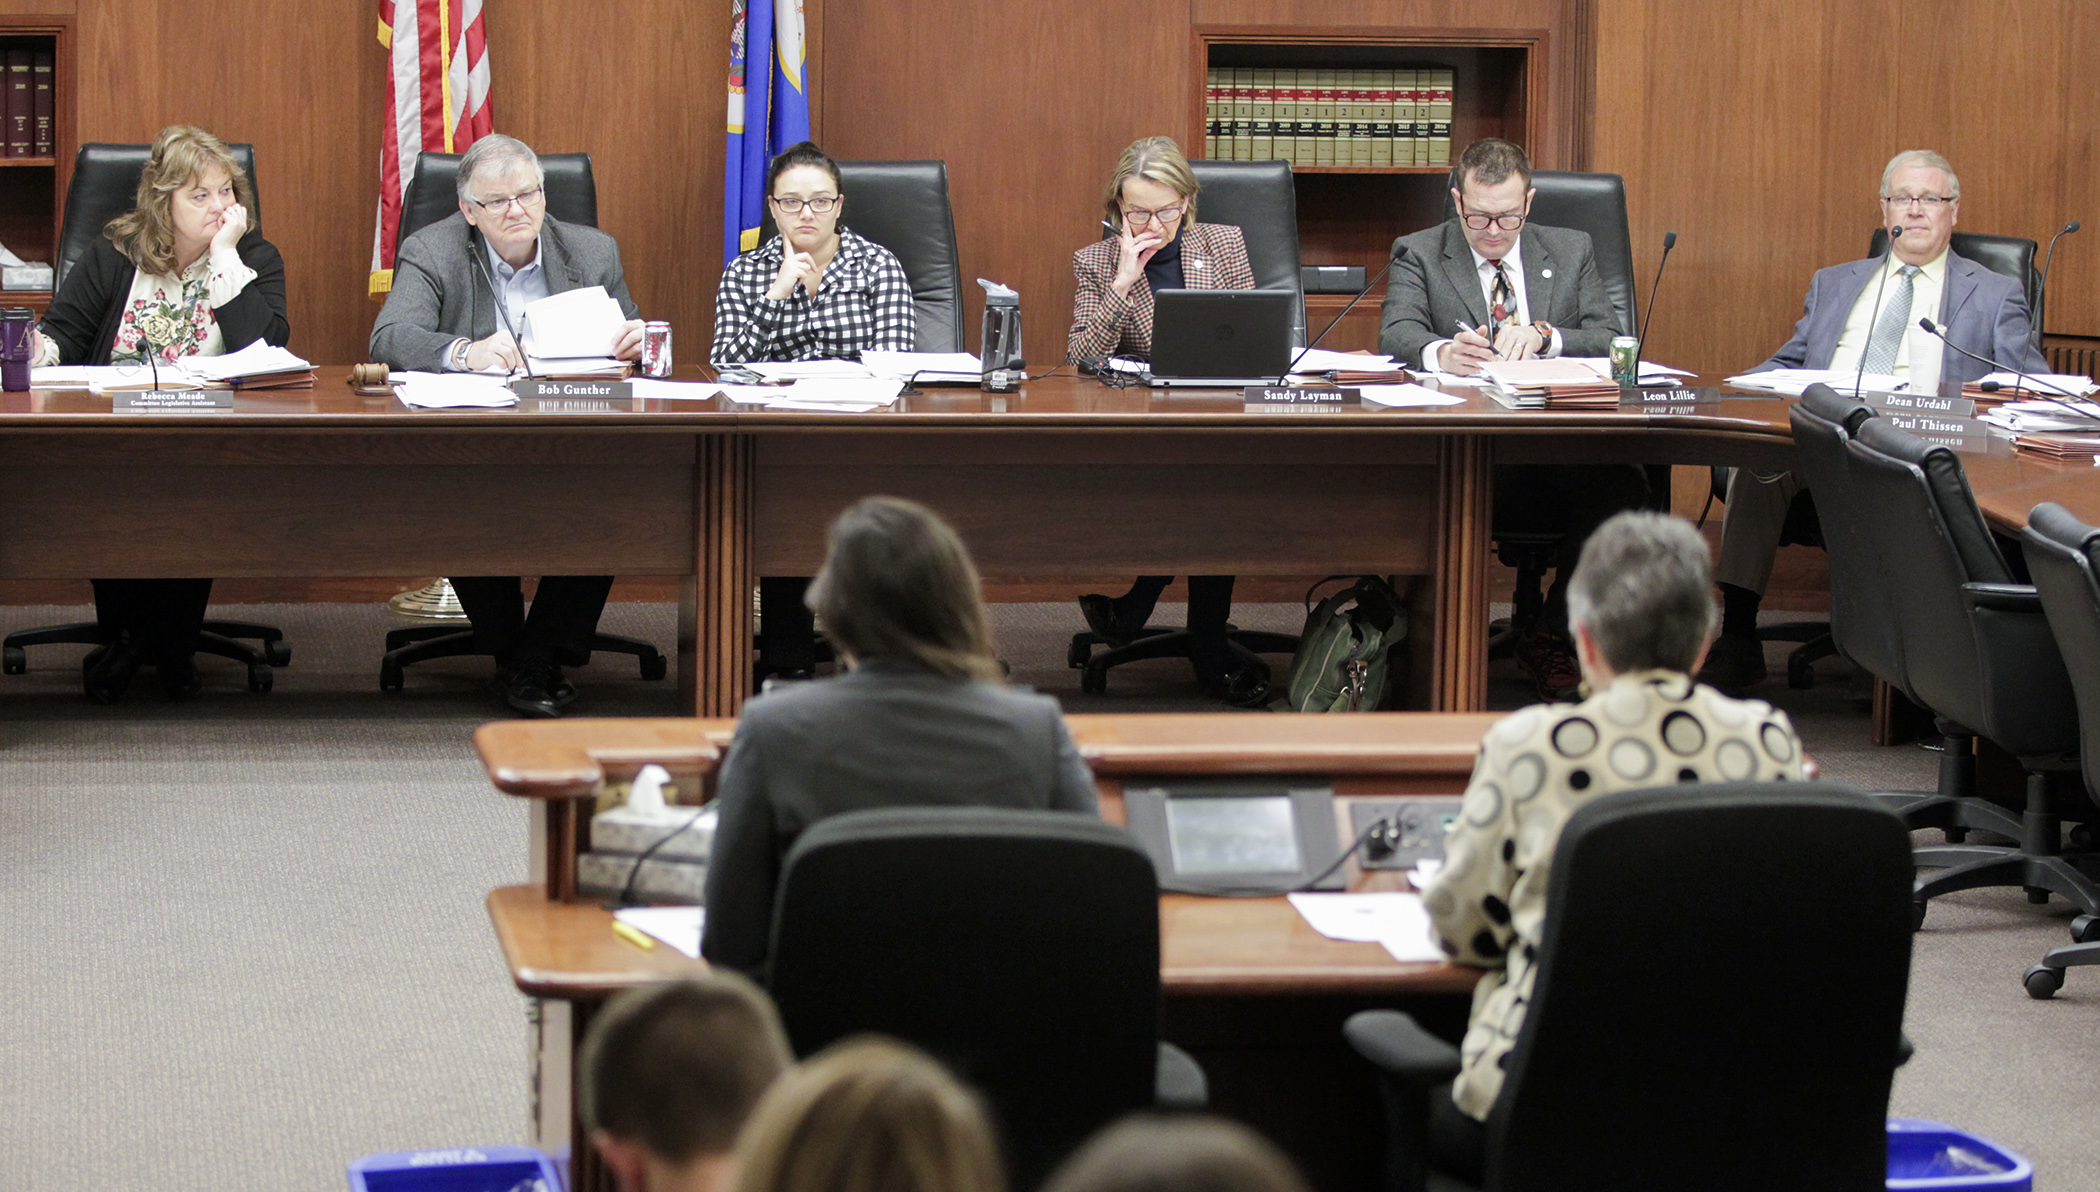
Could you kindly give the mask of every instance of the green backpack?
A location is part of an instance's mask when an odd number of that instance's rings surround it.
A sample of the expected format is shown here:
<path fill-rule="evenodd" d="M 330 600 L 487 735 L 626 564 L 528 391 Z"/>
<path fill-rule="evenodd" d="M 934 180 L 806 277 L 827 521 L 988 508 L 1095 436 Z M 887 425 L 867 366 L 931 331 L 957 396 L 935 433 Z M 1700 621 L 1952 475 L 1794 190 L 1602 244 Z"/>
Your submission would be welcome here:
<path fill-rule="evenodd" d="M 1314 596 L 1323 585 L 1352 576 L 1328 576 L 1309 588 L 1305 600 L 1308 613 L 1290 672 L 1287 692 L 1288 710 L 1303 712 L 1370 711 L 1382 702 L 1388 681 L 1390 654 L 1406 635 L 1407 615 L 1399 595 L 1383 578 L 1373 575 L 1356 576 L 1353 584 L 1314 604 Z"/>

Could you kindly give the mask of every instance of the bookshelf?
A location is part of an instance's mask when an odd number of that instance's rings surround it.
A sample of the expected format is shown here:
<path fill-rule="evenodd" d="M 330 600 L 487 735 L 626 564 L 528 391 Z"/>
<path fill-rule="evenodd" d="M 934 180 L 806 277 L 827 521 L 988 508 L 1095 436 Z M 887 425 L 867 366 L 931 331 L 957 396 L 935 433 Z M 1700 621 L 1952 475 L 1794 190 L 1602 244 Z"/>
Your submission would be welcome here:
<path fill-rule="evenodd" d="M 1209 126 L 1212 70 L 1252 70 L 1303 78 L 1335 76 L 1337 105 L 1344 76 L 1368 82 L 1376 92 L 1388 77 L 1448 78 L 1448 156 L 1439 163 L 1434 149 L 1403 164 L 1348 162 L 1319 161 L 1319 147 L 1294 161 L 1301 257 L 1305 265 L 1360 265 L 1369 279 L 1383 266 L 1393 238 L 1435 224 L 1441 216 L 1450 165 L 1469 142 L 1488 135 L 1513 140 L 1539 158 L 1546 106 L 1547 31 L 1542 29 L 1475 29 L 1197 25 L 1192 29 L 1192 92 L 1185 144 L 1193 155 L 1231 157 L 1231 152 L 1211 153 Z M 1346 349 L 1375 347 L 1379 292 L 1368 295 L 1323 345 Z M 1307 295 L 1308 318 L 1314 330 L 1341 311 L 1350 295 Z"/>
<path fill-rule="evenodd" d="M 17 153 L 9 93 L 0 92 L 0 243 L 28 262 L 55 263 L 64 188 L 69 178 L 76 147 L 73 100 L 73 15 L 0 14 L 0 65 L 6 65 L 11 86 L 14 63 L 25 61 L 31 66 L 29 155 Z M 41 314 L 52 298 L 49 290 L 0 290 L 0 306 L 28 306 Z M 39 122 L 35 88 L 42 81 L 48 88 L 49 121 Z M 48 73 L 35 69 L 48 62 Z"/>

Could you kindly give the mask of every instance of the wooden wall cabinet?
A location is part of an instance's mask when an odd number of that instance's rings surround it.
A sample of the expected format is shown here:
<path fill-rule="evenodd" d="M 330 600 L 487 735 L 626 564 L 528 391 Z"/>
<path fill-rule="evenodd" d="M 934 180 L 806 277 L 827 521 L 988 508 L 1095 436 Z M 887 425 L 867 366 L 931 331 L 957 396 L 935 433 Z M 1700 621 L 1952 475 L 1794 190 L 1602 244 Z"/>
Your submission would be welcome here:
<path fill-rule="evenodd" d="M 1452 71 L 1451 161 L 1474 139 L 1492 136 L 1512 140 L 1537 153 L 1544 122 L 1549 31 L 1541 29 L 1447 29 L 1408 27 L 1199 26 L 1192 26 L 1192 93 L 1183 141 L 1192 156 L 1203 156 L 1208 122 L 1207 81 L 1213 68 L 1388 70 L 1437 68 Z M 1301 258 L 1305 265 L 1363 265 L 1367 280 L 1383 267 L 1393 238 L 1434 224 L 1440 220 L 1450 165 L 1294 164 Z M 1375 349 L 1379 293 L 1367 296 L 1321 344 L 1340 349 Z M 1309 323 L 1314 333 L 1343 310 L 1351 295 L 1307 295 Z"/>
<path fill-rule="evenodd" d="M 70 15 L 0 14 L 0 64 L 7 62 L 12 50 L 51 55 L 54 67 L 52 82 L 52 151 L 28 157 L 0 155 L 0 243 L 25 261 L 55 264 L 63 197 L 75 157 L 73 33 L 74 18 Z M 52 298 L 49 290 L 0 290 L 0 306 L 29 306 L 41 316 Z M 0 116 L 5 116 L 4 94 L 0 94 Z"/>

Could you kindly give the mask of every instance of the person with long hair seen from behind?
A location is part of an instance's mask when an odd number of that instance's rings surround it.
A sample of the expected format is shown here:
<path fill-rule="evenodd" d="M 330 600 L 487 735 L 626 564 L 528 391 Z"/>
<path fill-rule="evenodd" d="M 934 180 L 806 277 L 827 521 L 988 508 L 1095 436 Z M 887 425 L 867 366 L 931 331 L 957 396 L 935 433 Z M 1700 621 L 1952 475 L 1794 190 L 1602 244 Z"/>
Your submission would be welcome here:
<path fill-rule="evenodd" d="M 1240 227 L 1196 222 L 1199 182 L 1177 143 L 1168 136 L 1142 138 L 1125 149 L 1107 185 L 1102 208 L 1113 235 L 1090 243 L 1073 254 L 1077 286 L 1068 344 L 1069 359 L 1080 361 L 1116 356 L 1150 359 L 1156 289 L 1253 289 L 1255 280 Z M 1200 684 L 1211 695 L 1239 706 L 1260 706 L 1269 697 L 1267 665 L 1233 649 L 1226 636 L 1234 576 L 1190 576 L 1187 625 L 1192 637 L 1191 660 Z M 1123 595 L 1087 594 L 1079 604 L 1090 629 L 1113 647 L 1139 638 L 1171 576 L 1143 576 Z"/>
<path fill-rule="evenodd" d="M 191 355 L 215 356 L 262 342 L 282 347 L 290 336 L 282 257 L 260 233 L 250 181 L 234 154 L 213 134 L 193 126 L 170 126 L 157 135 L 139 181 L 135 207 L 109 223 L 70 272 L 31 339 L 34 366 L 136 364 L 144 375 Z M 117 703 L 141 666 L 154 666 L 160 687 L 173 698 L 193 694 L 200 682 L 193 657 L 209 599 L 212 579 L 94 579 L 96 614 L 107 641 L 83 662 L 83 690 L 94 703 Z M 180 533 L 179 524 L 138 528 L 140 533 Z"/>
<path fill-rule="evenodd" d="M 974 565 L 958 535 L 932 511 L 911 501 L 879 496 L 860 500 L 831 526 L 827 557 L 809 592 L 809 601 L 847 667 L 844 674 L 763 694 L 746 704 L 720 774 L 717 802 L 721 810 L 706 876 L 703 956 L 712 963 L 758 974 L 765 967 L 775 891 L 784 857 L 801 832 L 827 816 L 879 807 L 949 805 L 1096 812 L 1095 788 L 1054 699 L 1004 686 Z"/>
<path fill-rule="evenodd" d="M 738 1174 L 731 1192 L 1004 1192 L 1005 1182 L 992 1128 L 982 1102 L 934 1059 L 907 1045 L 871 1036 L 836 1043 L 775 1083 L 756 1108 L 737 1145 Z"/>
<path fill-rule="evenodd" d="M 1044 1186 L 1043 1192 L 1311 1192 L 1294 1165 L 1277 1147 L 1248 1127 L 1224 1119 L 1198 1115 L 1135 1114 L 1102 1130 L 1067 1159 Z"/>

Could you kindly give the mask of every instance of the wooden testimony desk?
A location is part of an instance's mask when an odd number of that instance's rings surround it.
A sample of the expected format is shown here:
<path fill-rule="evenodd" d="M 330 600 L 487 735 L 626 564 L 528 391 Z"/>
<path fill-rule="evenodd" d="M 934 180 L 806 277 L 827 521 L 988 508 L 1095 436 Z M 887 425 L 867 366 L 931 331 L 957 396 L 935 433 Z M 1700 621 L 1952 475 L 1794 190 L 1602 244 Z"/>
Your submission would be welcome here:
<path fill-rule="evenodd" d="M 1198 1057 L 1210 1079 L 1214 1108 L 1255 1124 L 1294 1153 L 1323 1192 L 1368 1192 L 1378 1181 L 1377 1095 L 1369 1070 L 1344 1050 L 1339 1029 L 1346 1015 L 1369 1005 L 1407 1005 L 1451 1029 L 1462 1023 L 1474 973 L 1447 964 L 1397 963 L 1377 944 L 1335 942 L 1315 934 L 1284 898 L 1226 899 L 1166 895 L 1161 898 L 1163 1033 Z M 661 946 L 645 952 L 613 935 L 609 910 L 576 897 L 575 856 L 587 845 L 588 820 L 603 789 L 623 785 L 645 763 L 664 764 L 682 790 L 706 792 L 733 720 L 531 720 L 493 723 L 476 732 L 476 746 L 497 788 L 534 801 L 534 884 L 496 889 L 487 900 L 491 920 L 518 988 L 554 1007 L 543 1015 L 539 1111 L 543 1140 L 583 1137 L 573 1119 L 573 1047 L 598 1004 L 617 989 L 703 970 L 705 966 Z M 1402 713 L 1324 716 L 1221 713 L 1177 715 L 1072 715 L 1067 721 L 1100 786 L 1105 816 L 1119 819 L 1125 779 L 1166 775 L 1276 773 L 1328 775 L 1340 796 L 1339 826 L 1349 835 L 1346 805 L 1352 798 L 1452 794 L 1462 790 L 1491 715 Z M 577 1145 L 572 1188 L 604 1188 L 594 1157 Z M 1407 888 L 1395 872 L 1366 874 L 1350 863 L 1351 889 Z"/>
<path fill-rule="evenodd" d="M 409 411 L 391 397 L 356 397 L 337 366 L 313 390 L 238 394 L 228 411 L 112 414 L 109 399 L 71 390 L 0 395 L 0 579 L 207 575 L 329 577 L 418 574 L 664 574 L 684 580 L 678 647 L 682 705 L 701 715 L 733 715 L 750 687 L 754 577 L 814 573 L 829 520 L 849 501 L 878 491 L 923 499 L 957 524 L 988 577 L 1166 573 L 1295 575 L 1360 572 L 1415 576 L 1416 649 L 1402 688 L 1408 707 L 1471 711 L 1484 706 L 1490 469 L 1496 463 L 1652 462 L 1787 466 L 1792 453 L 1783 400 L 1736 396 L 1597 411 L 1509 411 L 1469 390 L 1463 404 L 1432 409 L 1249 408 L 1237 393 L 1110 390 L 1085 377 L 1045 378 L 1013 396 L 934 387 L 871 415 L 775 412 L 708 401 L 543 401 L 505 410 Z"/>

